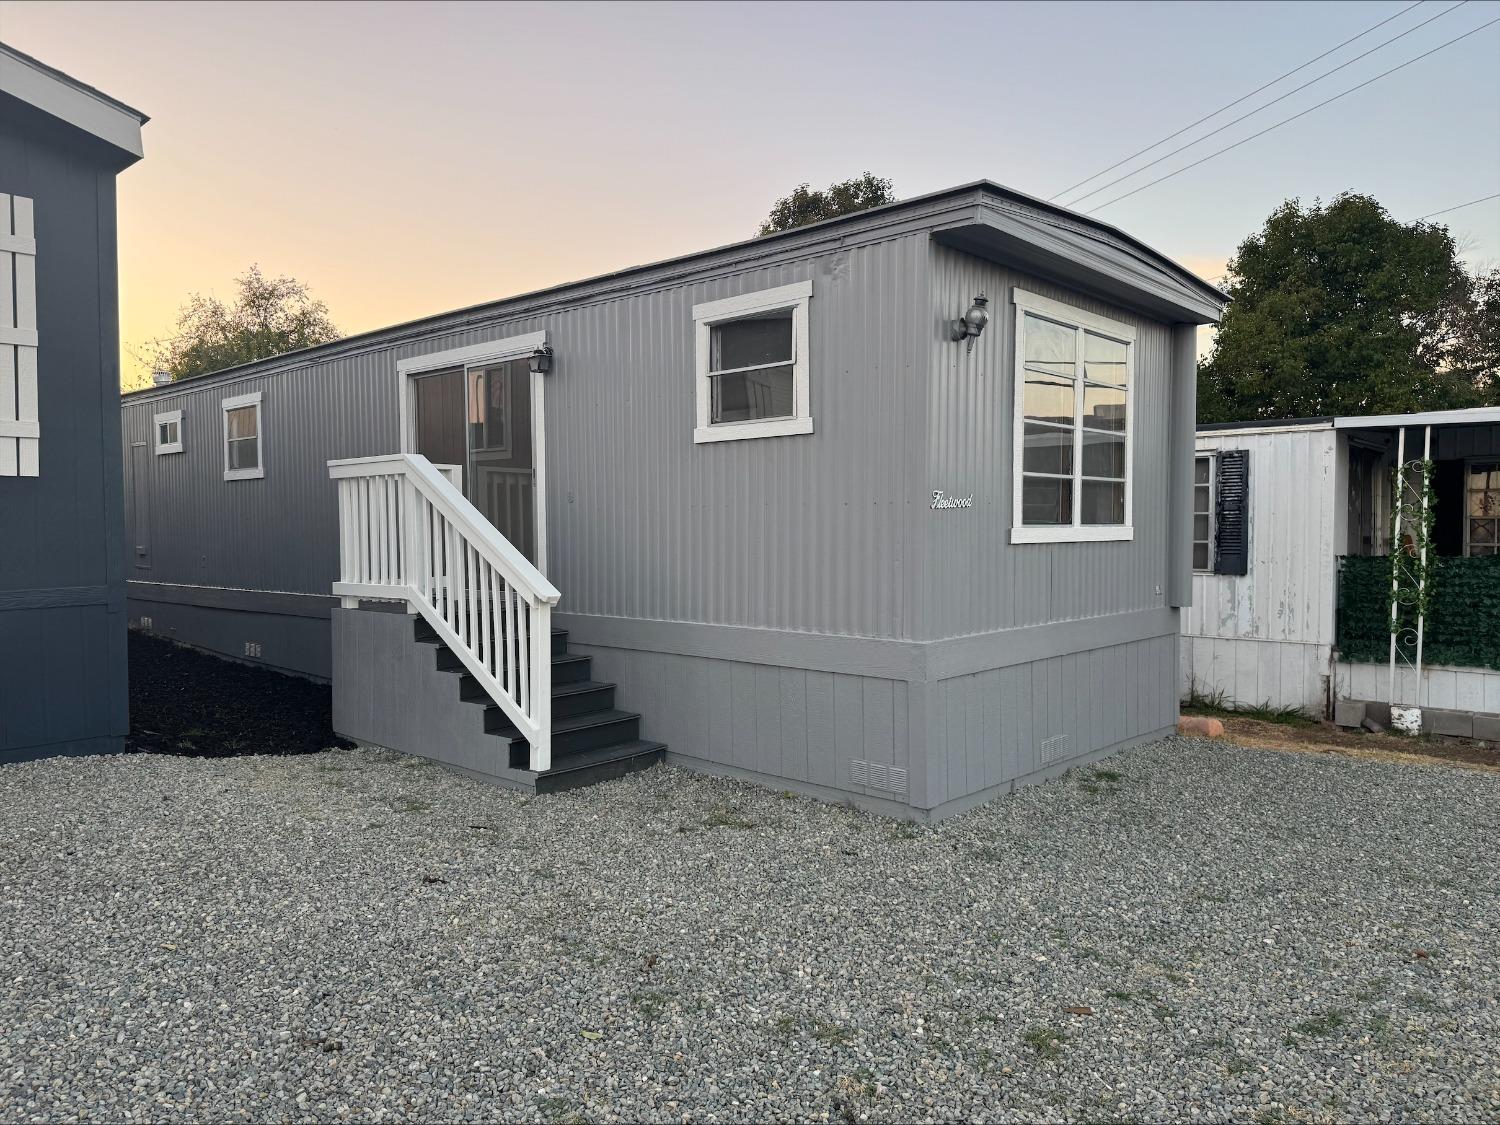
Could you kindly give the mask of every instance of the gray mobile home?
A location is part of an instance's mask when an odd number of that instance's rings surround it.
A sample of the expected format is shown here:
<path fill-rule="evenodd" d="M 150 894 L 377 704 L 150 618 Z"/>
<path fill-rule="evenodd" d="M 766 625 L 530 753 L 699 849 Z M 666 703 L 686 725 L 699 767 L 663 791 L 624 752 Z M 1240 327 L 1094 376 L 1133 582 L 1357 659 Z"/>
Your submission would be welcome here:
<path fill-rule="evenodd" d="M 1171 730 L 1177 715 L 1178 610 L 1190 595 L 1196 326 L 1217 320 L 1225 296 L 1120 230 L 985 181 L 699 254 L 446 314 L 125 397 L 132 623 L 210 650 L 333 681 L 335 729 L 361 742 L 399 748 L 529 791 L 562 787 L 665 759 L 922 820 L 950 814 L 1025 782 Z"/>
<path fill-rule="evenodd" d="M 122 749 L 127 731 L 125 564 L 122 527 L 116 226 L 116 175 L 140 158 L 143 114 L 0 43 L 0 763 L 59 754 L 92 754 Z"/>

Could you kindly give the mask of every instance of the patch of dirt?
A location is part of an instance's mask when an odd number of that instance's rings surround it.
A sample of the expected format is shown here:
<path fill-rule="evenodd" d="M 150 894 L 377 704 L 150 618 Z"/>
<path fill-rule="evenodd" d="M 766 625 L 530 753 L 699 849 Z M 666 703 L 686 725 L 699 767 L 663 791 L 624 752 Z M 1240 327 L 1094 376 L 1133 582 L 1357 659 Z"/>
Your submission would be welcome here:
<path fill-rule="evenodd" d="M 1217 715 L 1224 722 L 1226 738 L 1240 745 L 1284 751 L 1339 754 L 1354 758 L 1421 764 L 1444 764 L 1500 774 L 1500 747 L 1473 741 L 1407 737 L 1342 729 L 1326 722 L 1295 725 L 1268 722 L 1246 718 Z"/>
<path fill-rule="evenodd" d="M 126 743 L 130 751 L 214 758 L 258 754 L 284 755 L 314 753 L 333 747 L 352 745 L 334 734 L 331 725 L 331 689 L 325 685 L 208 655 L 161 638 L 132 631 L 129 640 L 130 733 Z"/>

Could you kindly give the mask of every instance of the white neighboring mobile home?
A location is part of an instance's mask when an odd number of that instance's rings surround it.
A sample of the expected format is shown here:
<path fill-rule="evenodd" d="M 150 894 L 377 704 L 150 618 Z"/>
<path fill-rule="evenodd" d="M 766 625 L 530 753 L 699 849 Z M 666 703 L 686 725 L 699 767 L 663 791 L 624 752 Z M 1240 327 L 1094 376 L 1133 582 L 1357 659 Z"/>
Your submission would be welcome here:
<path fill-rule="evenodd" d="M 1391 552 L 1393 471 L 1405 430 L 1405 463 L 1421 460 L 1429 438 L 1433 508 L 1432 549 L 1438 561 L 1500 553 L 1500 407 L 1401 415 L 1302 419 L 1199 426 L 1196 444 L 1193 596 L 1182 616 L 1182 693 L 1222 694 L 1232 704 L 1299 708 L 1317 715 L 1331 714 L 1337 701 L 1370 702 L 1381 719 L 1390 704 L 1424 706 L 1430 730 L 1492 738 L 1500 736 L 1500 672 L 1490 667 L 1424 664 L 1419 675 L 1401 659 L 1393 696 L 1388 664 L 1345 662 L 1338 653 L 1340 557 L 1387 555 Z"/>

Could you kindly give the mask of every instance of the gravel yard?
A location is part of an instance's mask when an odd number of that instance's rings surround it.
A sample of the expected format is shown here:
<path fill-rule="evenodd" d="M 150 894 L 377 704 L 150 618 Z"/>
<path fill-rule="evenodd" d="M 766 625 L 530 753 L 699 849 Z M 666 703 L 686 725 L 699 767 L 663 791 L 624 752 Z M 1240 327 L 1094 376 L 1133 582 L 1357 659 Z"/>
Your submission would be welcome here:
<path fill-rule="evenodd" d="M 1404 766 L 1169 739 L 995 803 L 933 830 L 664 768 L 565 796 L 523 799 L 398 755 L 360 751 L 216 760 L 148 755 L 48 761 L 0 768 L 0 1120 L 1003 1120 L 1480 1121 L 1500 1118 L 1500 864 L 1500 777 L 1443 766 Z"/>

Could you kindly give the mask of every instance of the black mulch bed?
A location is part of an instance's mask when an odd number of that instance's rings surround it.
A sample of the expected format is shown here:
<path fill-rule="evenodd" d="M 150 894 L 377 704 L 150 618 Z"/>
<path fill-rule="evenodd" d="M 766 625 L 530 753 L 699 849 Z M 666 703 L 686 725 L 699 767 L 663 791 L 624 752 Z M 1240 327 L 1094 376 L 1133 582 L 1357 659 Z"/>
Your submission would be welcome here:
<path fill-rule="evenodd" d="M 291 755 L 318 752 L 334 746 L 352 745 L 334 734 L 331 725 L 331 689 L 324 685 L 208 655 L 133 630 L 129 639 L 130 729 L 127 745 L 132 751 L 215 758 L 257 754 Z"/>

